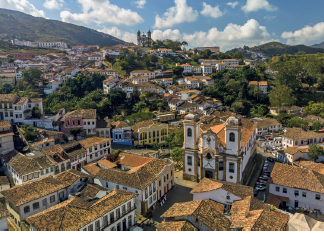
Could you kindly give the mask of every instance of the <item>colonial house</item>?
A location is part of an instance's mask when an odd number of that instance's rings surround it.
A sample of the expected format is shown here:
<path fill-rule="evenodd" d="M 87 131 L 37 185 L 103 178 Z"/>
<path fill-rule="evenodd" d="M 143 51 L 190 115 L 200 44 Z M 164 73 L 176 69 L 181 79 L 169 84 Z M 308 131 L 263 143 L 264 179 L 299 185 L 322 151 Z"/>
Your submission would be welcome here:
<path fill-rule="evenodd" d="M 256 125 L 247 120 L 232 116 L 227 119 L 226 123 L 210 127 L 205 131 L 202 130 L 199 121 L 198 115 L 191 113 L 185 116 L 184 125 L 184 144 L 182 149 L 183 151 L 183 178 L 187 180 L 197 181 L 201 180 L 205 177 L 220 180 L 236 183 L 241 183 L 244 175 L 246 167 L 256 152 L 256 148 L 255 144 L 256 140 Z"/>
<path fill-rule="evenodd" d="M 82 169 L 83 172 L 88 173 L 96 177 L 94 182 L 97 184 L 108 189 L 113 189 L 115 188 L 124 190 L 138 194 L 135 201 L 136 207 L 136 212 L 145 214 L 150 210 L 154 209 L 156 202 L 174 186 L 174 164 L 171 160 L 167 159 L 162 160 L 122 153 L 119 156 L 119 165 L 122 167 L 119 169 L 114 166 L 109 168 L 102 167 L 91 164 L 86 165 Z"/>
<path fill-rule="evenodd" d="M 126 122 L 122 121 L 115 121 L 117 122 L 112 122 L 112 137 L 113 143 L 120 144 L 128 145 L 132 145 L 133 144 L 132 139 L 132 133 L 131 128 Z"/>
<path fill-rule="evenodd" d="M 185 63 L 187 64 L 178 65 L 183 68 L 184 68 L 184 71 L 182 72 L 183 74 L 192 73 L 192 65 Z"/>
<path fill-rule="evenodd" d="M 285 129 L 285 132 L 282 137 L 282 143 L 284 148 L 296 146 L 300 146 L 304 145 L 315 144 L 320 143 L 324 141 L 324 133 L 318 133 L 311 131 L 306 131 L 300 128 L 294 128 L 296 127 L 292 128 L 289 128 Z"/>
<path fill-rule="evenodd" d="M 87 163 L 98 160 L 102 158 L 106 155 L 111 153 L 111 143 L 112 139 L 110 138 L 93 137 L 78 141 L 87 152 Z"/>
<path fill-rule="evenodd" d="M 10 183 L 7 177 L 8 176 L 0 176 L 0 192 L 6 190 L 10 189 Z M 1 220 L 0 222 L 1 223 Z M 1 227 L 1 224 L 0 225 Z"/>
<path fill-rule="evenodd" d="M 13 150 L 14 150 L 14 144 L 13 137 L 14 133 L 13 133 L 11 124 L 9 120 L 0 120 L 0 155 L 3 155 Z"/>
<path fill-rule="evenodd" d="M 180 99 L 174 98 L 173 98 L 168 101 L 168 105 L 171 111 L 172 110 L 177 110 L 177 107 L 184 103 L 184 101 Z"/>
<path fill-rule="evenodd" d="M 84 135 L 92 135 L 96 134 L 96 121 L 97 123 L 96 116 L 96 109 L 79 109 L 65 114 L 63 120 L 63 126 L 61 127 L 61 131 L 65 133 L 69 133 L 69 130 L 75 128 L 81 128 Z"/>
<path fill-rule="evenodd" d="M 224 205 L 212 200 L 197 200 L 181 203 L 176 203 L 171 206 L 166 212 L 161 215 L 165 223 L 172 222 L 178 222 L 189 221 L 192 226 L 196 229 L 200 231 L 228 231 L 230 228 L 230 220 L 223 215 L 224 211 Z"/>
<path fill-rule="evenodd" d="M 6 206 L 16 226 L 20 229 L 22 225 L 21 222 L 31 216 L 39 213 L 68 199 L 69 194 L 71 193 L 81 186 L 87 181 L 93 183 L 93 177 L 75 170 L 70 170 L 55 176 L 50 175 L 43 178 L 20 185 L 14 187 L 1 193 L 5 198 L 6 202 Z"/>
<path fill-rule="evenodd" d="M 111 133 L 111 122 L 109 118 L 108 120 L 108 116 L 107 118 L 99 120 L 97 120 L 96 128 L 97 134 L 100 136 L 98 137 L 106 138 L 110 138 L 111 136 L 110 131 Z"/>
<path fill-rule="evenodd" d="M 154 79 L 155 77 L 155 72 L 153 72 L 146 70 L 135 70 L 130 73 L 130 76 L 133 80 L 133 77 L 139 76 L 143 76 L 148 78 L 150 79 Z"/>
<path fill-rule="evenodd" d="M 73 169 L 80 170 L 82 166 L 86 165 L 87 161 L 87 159 L 86 155 L 87 151 L 84 149 L 80 143 L 74 140 L 65 144 L 60 145 L 61 147 L 70 159 L 71 168 Z"/>
<path fill-rule="evenodd" d="M 44 177 L 48 175 L 54 175 L 54 164 L 46 156 L 42 156 L 33 158 L 23 154 L 15 150 L 1 156 L 1 161 L 3 165 L 6 169 L 8 173 L 10 178 L 13 180 L 14 184 L 19 185 Z"/>
<path fill-rule="evenodd" d="M 102 75 L 109 76 L 109 77 L 112 76 L 116 78 L 118 77 L 118 72 L 114 70 L 110 69 L 103 69 L 91 68 L 87 68 L 86 67 L 85 72 L 91 74 L 97 73 Z"/>
<path fill-rule="evenodd" d="M 74 197 L 70 199 L 45 210 L 42 212 L 27 218 L 26 221 L 30 228 L 31 231 L 126 231 L 136 223 L 135 212 L 136 207 L 135 204 L 135 198 L 137 194 L 117 189 L 114 189 L 112 192 L 100 198 L 96 198 L 93 200 L 89 200 L 84 198 Z"/>
<path fill-rule="evenodd" d="M 282 131 L 282 124 L 280 123 L 275 119 L 272 119 L 266 118 L 259 121 L 257 121 L 257 131 L 258 135 L 263 134 L 267 134 L 271 132 L 277 132 Z"/>
<path fill-rule="evenodd" d="M 176 95 L 180 97 L 182 101 L 183 99 L 184 101 L 187 100 L 190 96 L 191 95 L 197 94 L 198 95 L 202 92 L 198 90 L 193 89 L 195 90 L 182 90 L 176 93 Z"/>
<path fill-rule="evenodd" d="M 148 82 L 148 80 L 149 78 L 145 76 L 133 76 L 132 79 L 132 83 L 135 84 L 140 84 Z"/>
<path fill-rule="evenodd" d="M 212 65 L 208 63 L 205 63 L 201 65 L 203 75 L 206 76 L 212 74 Z"/>
<path fill-rule="evenodd" d="M 110 77 L 107 79 L 103 81 L 103 90 L 105 94 L 107 94 L 111 91 L 110 90 L 116 87 L 119 80 L 117 77 L 111 76 L 113 77 Z"/>
<path fill-rule="evenodd" d="M 296 208 L 301 207 L 306 208 L 312 210 L 317 210 L 323 213 L 324 211 L 324 188 L 323 183 L 324 179 L 324 175 L 309 169 L 279 163 L 275 163 L 275 164 L 270 176 L 269 183 L 270 183 L 269 190 L 270 195 L 267 202 L 271 204 L 275 200 L 280 201 L 276 204 L 272 204 L 278 207 L 283 206 L 288 206 Z"/>
<path fill-rule="evenodd" d="M 191 88 L 195 89 L 199 87 L 199 84 L 197 79 L 190 77 L 185 77 L 184 81 L 186 84 L 190 84 L 191 86 Z"/>
<path fill-rule="evenodd" d="M 254 85 L 255 87 L 259 87 L 263 92 L 265 94 L 269 93 L 268 92 L 268 82 L 266 81 L 251 81 L 250 80 L 249 85 Z"/>
<path fill-rule="evenodd" d="M 8 218 L 10 215 L 9 211 L 7 210 L 5 206 L 1 203 L 0 206 L 0 231 L 9 231 L 8 220 Z"/>
<path fill-rule="evenodd" d="M 186 114 L 191 111 L 195 111 L 199 110 L 199 106 L 193 103 L 191 103 L 187 101 L 185 101 L 185 102 L 178 106 L 177 109 L 178 113 L 182 114 Z"/>
<path fill-rule="evenodd" d="M 151 118 L 150 120 L 146 120 L 141 122 L 136 123 L 135 125 L 131 126 L 133 133 L 134 146 L 141 145 L 153 145 L 157 143 L 164 143 L 168 135 L 168 124 L 165 124 L 154 121 Z"/>
<path fill-rule="evenodd" d="M 61 146 L 57 144 L 43 149 L 42 150 L 42 151 L 47 157 L 51 162 L 53 165 L 51 172 L 53 171 L 53 167 L 54 169 L 54 173 L 57 174 L 65 171 L 71 168 L 71 162 L 70 158 L 66 152 L 65 152 Z"/>

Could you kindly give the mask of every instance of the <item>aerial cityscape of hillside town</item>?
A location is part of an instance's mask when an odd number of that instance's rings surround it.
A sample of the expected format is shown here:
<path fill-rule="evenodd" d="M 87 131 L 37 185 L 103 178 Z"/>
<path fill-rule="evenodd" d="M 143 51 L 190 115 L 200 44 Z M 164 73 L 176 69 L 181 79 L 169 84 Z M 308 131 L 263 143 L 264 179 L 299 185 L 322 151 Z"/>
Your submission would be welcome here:
<path fill-rule="evenodd" d="M 0 27 L 0 231 L 324 231 L 324 44 L 288 46 L 275 41 L 253 46 L 244 45 L 227 51 L 219 45 L 202 41 L 200 46 L 193 46 L 188 41 L 173 38 L 155 39 L 149 27 L 136 30 L 136 41 L 129 42 L 107 34 L 84 28 L 93 38 L 98 36 L 98 44 L 79 43 L 61 35 L 63 40 L 52 40 L 53 36 L 45 33 L 47 40 L 30 39 L 26 36 L 14 36 Z M 28 21 L 19 12 L 0 9 L 0 24 L 7 17 L 13 22 Z M 63 4 L 65 1 L 47 0 L 44 4 Z M 39 30 L 38 17 L 34 19 L 35 30 Z M 137 1 L 138 6 L 146 5 L 146 1 Z M 235 9 L 238 2 L 227 5 Z M 202 16 L 208 5 L 204 3 Z M 174 0 L 178 4 L 186 0 Z"/>

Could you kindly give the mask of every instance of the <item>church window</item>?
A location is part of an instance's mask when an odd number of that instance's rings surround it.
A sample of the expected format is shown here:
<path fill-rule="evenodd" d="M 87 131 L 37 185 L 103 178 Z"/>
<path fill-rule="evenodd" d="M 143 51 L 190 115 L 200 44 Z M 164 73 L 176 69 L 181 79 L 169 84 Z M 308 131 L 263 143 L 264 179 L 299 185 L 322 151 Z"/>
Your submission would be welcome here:
<path fill-rule="evenodd" d="M 207 153 L 206 157 L 209 161 L 212 157 L 210 153 Z"/>
<path fill-rule="evenodd" d="M 223 171 L 223 162 L 219 162 L 219 171 Z"/>
<path fill-rule="evenodd" d="M 234 133 L 230 133 L 229 137 L 231 142 L 235 142 L 235 134 Z"/>
<path fill-rule="evenodd" d="M 189 156 L 187 158 L 187 163 L 188 165 L 192 165 L 192 158 L 193 157 Z"/>
<path fill-rule="evenodd" d="M 188 137 L 192 137 L 192 129 L 190 127 L 187 131 L 187 135 Z"/>
<path fill-rule="evenodd" d="M 234 163 L 230 163 L 229 166 L 229 172 L 234 173 L 235 172 L 234 168 L 235 164 Z"/>

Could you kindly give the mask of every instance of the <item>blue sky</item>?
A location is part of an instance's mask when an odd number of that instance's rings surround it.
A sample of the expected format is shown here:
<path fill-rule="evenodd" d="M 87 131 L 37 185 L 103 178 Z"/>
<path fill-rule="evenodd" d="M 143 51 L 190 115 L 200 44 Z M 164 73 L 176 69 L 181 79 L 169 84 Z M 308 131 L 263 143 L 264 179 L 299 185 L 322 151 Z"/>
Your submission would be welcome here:
<path fill-rule="evenodd" d="M 192 0 L 73 0 L 0 0 L 0 7 L 24 12 L 36 16 L 59 20 L 84 26 L 105 32 L 118 37 L 124 40 L 136 42 L 136 33 L 138 29 L 146 32 L 151 29 L 153 39 L 176 39 L 188 41 L 190 47 L 201 46 L 220 46 L 223 52 L 229 49 L 245 45 L 252 46 L 271 41 L 279 41 L 290 45 L 299 44 L 309 45 L 324 41 L 324 22 L 323 11 L 324 7 L 323 0 L 313 0 L 309 1 L 295 0 L 207 0 L 200 1 Z"/>

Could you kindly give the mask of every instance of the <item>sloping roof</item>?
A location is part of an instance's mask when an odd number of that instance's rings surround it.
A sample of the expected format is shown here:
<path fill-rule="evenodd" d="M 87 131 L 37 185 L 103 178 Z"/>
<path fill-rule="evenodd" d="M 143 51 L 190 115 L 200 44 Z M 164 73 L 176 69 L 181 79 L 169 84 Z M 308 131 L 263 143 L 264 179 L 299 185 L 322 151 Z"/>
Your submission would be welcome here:
<path fill-rule="evenodd" d="M 110 138 L 94 137 L 90 137 L 92 138 L 88 138 L 80 141 L 78 142 L 85 148 L 92 147 L 92 146 L 107 142 L 113 140 Z"/>
<path fill-rule="evenodd" d="M 153 158 L 143 157 L 145 156 L 140 156 L 124 153 L 120 153 L 119 156 L 120 161 L 118 162 L 122 165 L 133 167 L 136 167 L 144 165 L 144 164 L 149 162 L 153 160 Z"/>
<path fill-rule="evenodd" d="M 125 191 L 114 189 L 112 192 L 98 200 L 96 203 L 86 201 L 80 198 L 72 198 L 68 200 L 58 204 L 44 211 L 29 217 L 26 220 L 29 224 L 33 226 L 36 230 L 41 231 L 77 231 L 81 228 L 107 213 L 117 207 L 125 203 L 133 198 L 137 196 L 137 194 Z"/>
<path fill-rule="evenodd" d="M 81 109 L 73 111 L 72 111 L 65 114 L 65 116 L 82 116 L 83 119 L 96 119 L 96 109 Z"/>
<path fill-rule="evenodd" d="M 151 119 L 147 120 L 144 121 L 140 122 L 139 122 L 132 126 L 131 127 L 131 128 L 135 133 L 138 132 L 139 129 L 145 127 L 149 127 L 153 125 L 154 124 L 160 126 L 158 125 L 162 125 L 167 126 L 167 124 L 163 124 L 156 121 L 154 121 Z"/>
<path fill-rule="evenodd" d="M 324 133 L 318 133 L 311 131 L 304 131 L 303 129 L 299 128 L 287 128 L 285 134 L 284 132 L 283 137 L 285 137 L 292 140 L 307 139 L 322 137 L 324 137 Z"/>
<path fill-rule="evenodd" d="M 60 145 L 61 147 L 69 157 L 75 157 L 81 154 L 85 154 L 86 152 L 86 151 L 78 141 L 72 140 L 74 141 L 69 142 L 65 144 Z"/>
<path fill-rule="evenodd" d="M 109 181 L 113 183 L 118 184 L 137 189 L 142 190 L 151 184 L 156 180 L 157 176 L 169 163 L 163 161 L 158 159 L 154 159 L 139 167 L 134 168 L 128 171 L 123 171 L 114 168 L 110 169 L 106 169 L 102 168 L 96 174 L 92 174 L 95 176 L 106 181 Z M 95 172 L 98 170 L 91 166 L 90 170 Z M 89 171 L 88 165 L 84 167 L 85 170 Z"/>
<path fill-rule="evenodd" d="M 270 193 L 267 199 L 267 203 L 272 205 L 276 207 L 280 207 L 279 206 L 282 201 L 288 202 L 287 203 L 289 202 L 289 198 L 287 197 L 286 197 L 275 195 L 271 193 Z"/>
<path fill-rule="evenodd" d="M 10 183 L 7 177 L 8 176 L 0 176 L 0 186 L 6 185 L 10 185 Z"/>
<path fill-rule="evenodd" d="M 69 159 L 69 156 L 66 154 L 61 146 L 57 144 L 43 149 L 42 150 L 49 158 L 53 163 L 57 163 L 62 162 Z"/>
<path fill-rule="evenodd" d="M 243 227 L 243 231 L 271 231 L 277 230 L 286 231 L 287 223 L 289 219 L 288 215 L 275 211 L 270 211 L 268 204 L 262 202 L 252 196 L 249 196 L 242 200 L 236 201 L 232 204 L 230 222 L 231 220 L 231 228 L 238 228 Z"/>
<path fill-rule="evenodd" d="M 293 163 L 297 166 L 306 168 L 317 172 L 324 175 L 324 164 L 320 163 L 318 163 L 307 160 L 301 158 Z"/>
<path fill-rule="evenodd" d="M 16 94 L 0 94 L 0 101 L 4 101 L 2 100 L 7 99 L 11 102 L 12 102 L 16 99 L 14 98 L 20 97 Z"/>
<path fill-rule="evenodd" d="M 157 226 L 156 231 L 198 231 L 198 229 L 192 225 L 189 221 L 183 221 L 165 222 L 163 221 Z"/>
<path fill-rule="evenodd" d="M 107 120 L 105 119 L 100 119 L 102 120 L 97 120 L 96 123 L 96 128 L 110 128 L 111 126 L 111 122 L 108 118 Z"/>
<path fill-rule="evenodd" d="M 320 193 L 324 193 L 324 175 L 312 170 L 302 168 L 288 165 L 279 163 L 275 163 L 274 167 L 271 173 L 270 182 L 274 184 L 281 185 L 287 187 L 297 188 L 301 189 Z"/>
<path fill-rule="evenodd" d="M 0 120 L 0 128 L 10 128 L 11 126 L 11 124 L 9 120 Z"/>
<path fill-rule="evenodd" d="M 233 183 L 225 181 L 221 181 L 208 178 L 204 177 L 199 183 L 190 193 L 201 193 L 219 189 L 221 188 L 228 192 L 233 194 L 238 197 L 242 198 L 242 199 L 248 196 L 253 196 L 253 188 L 251 187 Z"/>
<path fill-rule="evenodd" d="M 95 175 L 93 176 L 97 175 L 97 174 L 100 170 L 101 169 L 97 166 L 91 163 L 89 164 L 88 164 L 84 166 L 83 167 L 84 171 L 85 170 L 92 175 Z"/>
<path fill-rule="evenodd" d="M 118 166 L 114 163 L 113 163 L 106 159 L 102 159 L 97 162 L 97 163 L 104 166 L 108 168 L 114 168 Z"/>
<path fill-rule="evenodd" d="M 22 184 L 1 192 L 1 194 L 5 197 L 16 206 L 20 206 L 21 205 L 40 198 L 64 188 L 68 186 L 67 185 L 56 179 L 54 177 L 50 175 L 33 181 Z"/>
<path fill-rule="evenodd" d="M 115 121 L 117 122 L 112 122 L 111 125 L 114 129 L 119 129 L 127 127 L 129 127 L 129 126 L 126 122 L 122 121 Z"/>
<path fill-rule="evenodd" d="M 62 172 L 54 176 L 54 178 L 60 181 L 68 186 L 72 185 L 73 183 L 81 178 L 87 178 L 89 179 L 94 178 L 93 176 L 79 171 L 73 169 L 69 169 L 69 170 Z"/>
<path fill-rule="evenodd" d="M 22 175 L 24 175 L 29 174 L 33 172 L 37 172 L 43 169 L 37 162 L 37 161 L 32 158 L 20 153 L 19 152 L 14 150 L 14 153 L 11 158 L 7 164 L 9 166 L 18 174 L 21 176 Z"/>
<path fill-rule="evenodd" d="M 160 216 L 163 218 L 171 218 L 175 217 L 188 216 L 192 215 L 199 219 L 200 221 L 213 230 L 229 230 L 230 225 L 230 221 L 223 216 L 224 205 L 216 202 L 212 200 L 197 200 L 188 202 L 180 203 L 176 203 L 171 206 L 165 213 Z"/>
<path fill-rule="evenodd" d="M 277 125 L 275 126 L 281 125 L 276 119 L 272 119 L 267 118 L 260 120 L 257 124 L 257 128 L 266 128 L 270 126 Z"/>

